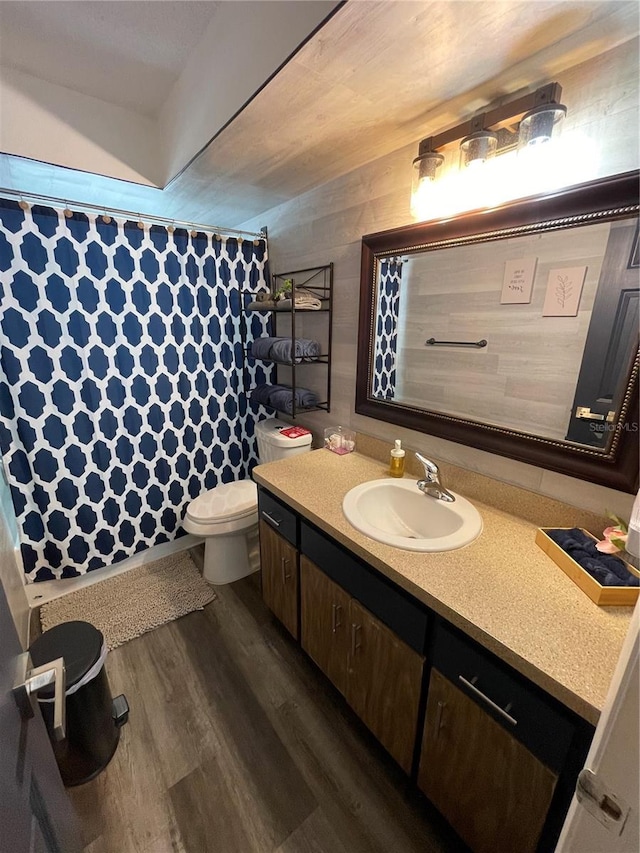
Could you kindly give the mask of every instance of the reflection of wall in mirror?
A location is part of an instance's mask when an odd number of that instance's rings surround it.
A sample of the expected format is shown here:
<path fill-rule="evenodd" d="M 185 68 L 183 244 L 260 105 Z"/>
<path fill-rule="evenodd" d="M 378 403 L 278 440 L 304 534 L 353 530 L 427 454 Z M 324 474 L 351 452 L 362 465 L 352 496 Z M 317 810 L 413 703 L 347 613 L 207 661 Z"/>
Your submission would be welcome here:
<path fill-rule="evenodd" d="M 564 440 L 609 230 L 618 224 L 603 223 L 571 229 L 535 234 L 412 255 L 403 273 L 403 292 L 400 301 L 396 401 L 556 439 Z M 555 267 L 586 266 L 587 271 L 578 314 L 573 317 L 541 317 L 549 271 Z M 524 257 L 538 258 L 530 304 L 500 304 L 506 263 Z M 471 341 L 487 338 L 487 348 L 425 347 L 425 340 L 432 337 L 438 340 Z"/>

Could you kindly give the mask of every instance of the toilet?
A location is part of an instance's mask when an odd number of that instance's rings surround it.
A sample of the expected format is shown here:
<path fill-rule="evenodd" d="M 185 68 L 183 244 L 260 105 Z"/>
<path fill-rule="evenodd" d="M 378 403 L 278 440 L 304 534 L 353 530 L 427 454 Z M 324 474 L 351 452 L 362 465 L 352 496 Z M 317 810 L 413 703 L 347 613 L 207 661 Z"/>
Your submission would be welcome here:
<path fill-rule="evenodd" d="M 256 569 L 251 564 L 249 552 L 249 541 L 258 532 L 257 485 L 249 479 L 219 485 L 200 495 L 188 505 L 182 526 L 186 532 L 205 537 L 205 551 L 203 577 L 210 583 L 216 585 L 226 584 L 244 577 Z M 255 429 L 260 464 L 286 458 L 311 450 L 312 434 L 303 428 L 295 427 L 274 419 L 257 422 Z"/>

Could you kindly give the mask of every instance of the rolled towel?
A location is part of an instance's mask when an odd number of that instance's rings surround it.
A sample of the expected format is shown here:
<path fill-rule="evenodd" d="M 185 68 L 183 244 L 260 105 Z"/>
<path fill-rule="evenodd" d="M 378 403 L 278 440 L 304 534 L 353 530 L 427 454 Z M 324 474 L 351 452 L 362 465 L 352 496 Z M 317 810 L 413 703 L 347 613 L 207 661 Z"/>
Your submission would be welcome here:
<path fill-rule="evenodd" d="M 595 546 L 596 542 L 579 528 L 567 529 L 547 530 L 547 535 L 554 541 L 583 568 L 603 586 L 640 586 L 640 579 L 636 576 L 629 572 L 622 560 L 615 556 L 599 552 Z"/>
<path fill-rule="evenodd" d="M 250 390 L 251 399 L 263 405 L 268 406 L 269 404 L 269 394 L 273 386 L 266 384 L 261 384 Z"/>
<path fill-rule="evenodd" d="M 321 351 L 321 347 L 318 342 L 310 339 L 296 338 L 294 350 L 296 364 L 305 361 L 312 361 L 320 355 Z M 275 339 L 271 347 L 271 356 L 272 360 L 284 363 L 291 363 L 292 340 L 288 338 Z"/>
<path fill-rule="evenodd" d="M 274 337 L 259 337 L 250 343 L 250 353 L 254 358 L 267 359 L 271 359 L 271 350 L 274 343 L 281 339 Z"/>
<path fill-rule="evenodd" d="M 293 406 L 294 396 L 292 387 L 280 385 L 259 385 L 250 391 L 251 399 L 275 409 L 289 414 L 293 414 Z M 302 388 L 297 388 L 295 394 L 296 409 L 313 408 L 318 404 L 319 399 L 315 393 L 308 389 Z"/>
<path fill-rule="evenodd" d="M 249 354 L 255 358 L 265 359 L 287 364 L 291 364 L 292 339 L 283 337 L 259 337 L 249 344 Z M 315 340 L 299 338 L 295 340 L 295 360 L 297 364 L 303 361 L 314 361 L 321 353 L 321 345 Z"/>

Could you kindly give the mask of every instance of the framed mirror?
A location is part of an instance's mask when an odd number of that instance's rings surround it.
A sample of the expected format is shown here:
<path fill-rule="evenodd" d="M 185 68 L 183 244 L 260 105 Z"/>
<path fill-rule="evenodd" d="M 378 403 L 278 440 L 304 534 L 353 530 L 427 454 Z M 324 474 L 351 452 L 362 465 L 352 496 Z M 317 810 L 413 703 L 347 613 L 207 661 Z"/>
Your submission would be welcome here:
<path fill-rule="evenodd" d="M 638 220 L 640 183 L 637 171 L 506 204 L 494 210 L 464 214 L 448 220 L 420 223 L 363 237 L 356 398 L 355 412 L 628 492 L 638 489 L 638 404 L 640 269 Z"/>

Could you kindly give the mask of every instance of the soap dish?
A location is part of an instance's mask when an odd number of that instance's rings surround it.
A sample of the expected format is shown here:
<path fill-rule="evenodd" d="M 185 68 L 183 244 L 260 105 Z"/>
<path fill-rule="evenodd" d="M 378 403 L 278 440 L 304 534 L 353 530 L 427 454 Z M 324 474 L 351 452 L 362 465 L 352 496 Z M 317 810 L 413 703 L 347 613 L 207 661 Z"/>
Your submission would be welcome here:
<path fill-rule="evenodd" d="M 535 542 L 571 579 L 590 599 L 600 606 L 634 606 L 640 594 L 640 587 L 614 586 L 603 586 L 584 569 L 552 539 L 548 536 L 546 531 L 559 528 L 537 528 Z M 637 574 L 637 570 L 625 563 L 631 574 Z M 582 531 L 596 542 L 596 537 L 587 531 Z"/>
<path fill-rule="evenodd" d="M 355 432 L 347 428 L 341 426 L 325 428 L 324 435 L 324 446 L 336 454 L 343 455 L 347 454 L 355 450 Z"/>

